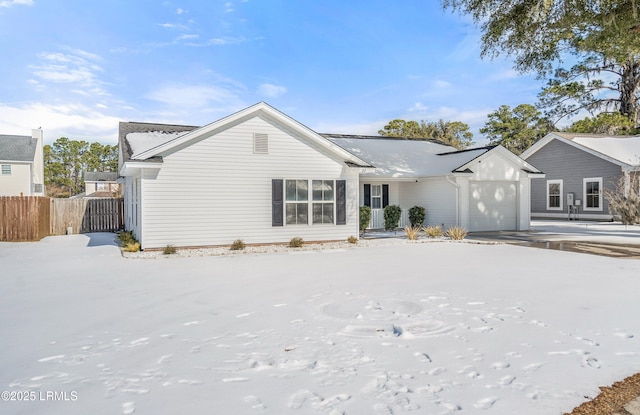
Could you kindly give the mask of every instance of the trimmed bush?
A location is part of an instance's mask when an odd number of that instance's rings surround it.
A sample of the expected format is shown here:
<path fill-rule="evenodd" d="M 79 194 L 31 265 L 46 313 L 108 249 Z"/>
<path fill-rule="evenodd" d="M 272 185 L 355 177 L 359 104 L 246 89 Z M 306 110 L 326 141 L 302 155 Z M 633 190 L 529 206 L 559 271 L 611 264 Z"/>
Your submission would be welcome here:
<path fill-rule="evenodd" d="M 246 246 L 244 242 L 240 239 L 236 239 L 232 244 L 231 243 L 230 250 L 244 250 Z"/>
<path fill-rule="evenodd" d="M 424 230 L 424 231 L 427 236 L 431 238 L 437 238 L 442 236 L 443 234 L 442 228 L 439 226 L 428 226 L 422 229 Z"/>
<path fill-rule="evenodd" d="M 359 209 L 359 225 L 360 231 L 364 233 L 369 225 L 371 217 L 371 208 L 368 206 L 361 206 Z"/>
<path fill-rule="evenodd" d="M 414 206 L 409 209 L 408 216 L 412 227 L 417 227 L 415 226 L 421 227 L 425 219 L 426 215 L 426 211 L 424 207 L 420 206 Z"/>
<path fill-rule="evenodd" d="M 420 226 L 404 226 L 404 231 L 407 236 L 409 240 L 417 240 L 419 235 L 420 231 L 423 228 Z"/>
<path fill-rule="evenodd" d="M 402 211 L 400 207 L 396 205 L 389 205 L 384 208 L 384 214 L 385 230 L 395 230 L 398 226 Z"/>
<path fill-rule="evenodd" d="M 358 242 L 358 238 L 356 238 L 356 237 L 352 235 L 348 237 L 347 241 L 352 244 L 356 244 Z"/>
<path fill-rule="evenodd" d="M 298 248 L 303 246 L 304 244 L 304 242 L 302 238 L 298 237 L 295 237 L 291 239 L 289 243 L 289 247 L 294 248 Z"/>
<path fill-rule="evenodd" d="M 176 254 L 177 251 L 176 250 L 175 246 L 169 245 L 168 245 L 164 248 L 163 253 L 163 254 L 167 255 Z"/>
<path fill-rule="evenodd" d="M 462 240 L 466 237 L 468 233 L 466 229 L 462 227 L 458 226 L 455 226 L 451 227 L 447 230 L 445 235 L 451 239 L 456 240 Z"/>

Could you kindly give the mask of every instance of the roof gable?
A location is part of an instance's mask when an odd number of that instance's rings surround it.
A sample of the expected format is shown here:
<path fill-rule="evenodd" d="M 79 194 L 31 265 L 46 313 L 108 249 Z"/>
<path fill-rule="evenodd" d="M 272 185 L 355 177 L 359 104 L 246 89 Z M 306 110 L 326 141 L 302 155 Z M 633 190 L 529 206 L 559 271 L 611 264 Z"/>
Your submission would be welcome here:
<path fill-rule="evenodd" d="M 273 121 L 284 129 L 293 131 L 299 136 L 304 138 L 311 145 L 327 153 L 335 156 L 358 167 L 370 167 L 367 162 L 346 151 L 290 117 L 265 103 L 261 102 L 252 106 L 214 122 L 199 128 L 195 127 L 173 126 L 174 127 L 184 127 L 183 131 L 169 131 L 158 128 L 155 142 L 148 134 L 154 131 L 148 127 L 146 136 L 136 136 L 133 131 L 124 134 L 130 159 L 123 159 L 123 163 L 129 160 L 145 161 L 166 155 L 192 144 L 202 139 L 216 134 L 253 117 L 265 117 Z M 137 140 L 152 139 L 145 145 L 141 145 L 139 150 L 130 141 Z"/>
<path fill-rule="evenodd" d="M 579 134 L 554 132 L 548 134 L 524 152 L 521 157 L 527 159 L 542 149 L 549 143 L 554 140 L 558 140 L 573 147 L 622 167 L 636 167 L 640 166 L 640 136 L 612 136 L 592 134 Z"/>
<path fill-rule="evenodd" d="M 541 173 L 538 169 L 502 147 L 498 146 L 492 146 L 463 150 L 459 150 L 435 140 L 402 140 L 378 137 L 369 137 L 323 134 L 328 138 L 340 146 L 366 160 L 378 168 L 368 176 L 401 179 L 441 176 L 457 173 L 467 174 L 474 172 L 469 167 L 473 161 L 491 152 L 498 153 L 519 168 L 529 173 Z"/>
<path fill-rule="evenodd" d="M 0 160 L 6 161 L 33 162 L 37 144 L 37 139 L 30 136 L 8 135 L 0 135 Z"/>

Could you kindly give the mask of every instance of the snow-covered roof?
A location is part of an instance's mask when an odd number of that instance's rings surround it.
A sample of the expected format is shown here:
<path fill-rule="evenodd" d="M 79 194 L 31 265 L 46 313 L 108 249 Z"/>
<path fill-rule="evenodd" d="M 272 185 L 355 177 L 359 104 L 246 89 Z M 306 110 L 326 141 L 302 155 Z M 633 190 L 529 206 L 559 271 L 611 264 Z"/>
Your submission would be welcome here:
<path fill-rule="evenodd" d="M 489 150 L 493 147 L 488 147 L 459 151 L 455 148 L 432 140 L 426 141 L 374 137 L 358 138 L 345 138 L 349 136 L 324 134 L 323 136 L 360 158 L 367 161 L 377 168 L 375 172 L 362 174 L 364 176 L 394 178 L 412 178 L 448 175 Z"/>
<path fill-rule="evenodd" d="M 135 158 L 135 155 L 153 148 L 170 141 L 186 133 L 187 132 L 175 132 L 153 131 L 148 132 L 140 132 L 130 133 L 125 136 L 130 146 L 133 158 Z"/>
<path fill-rule="evenodd" d="M 640 166 L 640 136 L 611 137 L 607 136 L 603 137 L 587 137 L 577 136 L 572 139 L 573 142 L 589 148 L 624 163 L 634 166 Z"/>

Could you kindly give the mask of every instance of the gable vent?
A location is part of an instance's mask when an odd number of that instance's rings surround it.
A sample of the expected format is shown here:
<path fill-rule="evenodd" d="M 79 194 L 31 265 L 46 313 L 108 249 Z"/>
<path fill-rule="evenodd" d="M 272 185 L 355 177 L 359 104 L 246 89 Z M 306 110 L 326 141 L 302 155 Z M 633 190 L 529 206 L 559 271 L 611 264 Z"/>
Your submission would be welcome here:
<path fill-rule="evenodd" d="M 254 149 L 254 154 L 268 154 L 268 134 L 260 133 L 254 133 L 253 145 Z"/>

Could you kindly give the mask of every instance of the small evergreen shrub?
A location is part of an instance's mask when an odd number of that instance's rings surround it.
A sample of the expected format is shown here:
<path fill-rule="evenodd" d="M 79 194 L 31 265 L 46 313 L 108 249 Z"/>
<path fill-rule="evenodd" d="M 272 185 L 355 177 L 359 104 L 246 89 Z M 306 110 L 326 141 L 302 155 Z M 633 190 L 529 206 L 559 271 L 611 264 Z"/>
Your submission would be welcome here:
<path fill-rule="evenodd" d="M 426 215 L 426 211 L 424 207 L 420 206 L 414 206 L 409 209 L 408 216 L 412 227 L 417 227 L 415 226 L 421 227 L 425 219 Z"/>
<path fill-rule="evenodd" d="M 358 238 L 356 238 L 356 237 L 352 235 L 348 237 L 347 241 L 352 244 L 356 244 L 358 242 Z"/>
<path fill-rule="evenodd" d="M 421 226 L 404 226 L 404 231 L 407 236 L 409 240 L 417 240 L 420 232 L 422 228 Z"/>
<path fill-rule="evenodd" d="M 298 237 L 295 237 L 291 239 L 289 243 L 289 247 L 294 248 L 298 248 L 303 246 L 304 244 L 304 242 L 302 238 Z"/>
<path fill-rule="evenodd" d="M 163 254 L 168 255 L 176 254 L 176 247 L 172 245 L 167 245 L 163 250 Z"/>
<path fill-rule="evenodd" d="M 235 251 L 236 250 L 244 250 L 246 246 L 242 239 L 237 239 L 231 244 L 230 249 L 231 250 Z"/>
<path fill-rule="evenodd" d="M 384 208 L 384 224 L 385 230 L 395 230 L 398 226 L 402 211 L 400 207 L 396 205 L 389 205 Z"/>
<path fill-rule="evenodd" d="M 466 237 L 468 233 L 466 229 L 462 227 L 458 226 L 452 226 L 447 230 L 445 235 L 451 239 L 456 240 L 462 240 Z"/>
<path fill-rule="evenodd" d="M 118 238 L 124 247 L 125 246 L 130 242 L 134 242 L 136 241 L 131 231 L 122 231 L 118 233 Z"/>
<path fill-rule="evenodd" d="M 424 228 L 424 230 L 425 234 L 430 238 L 437 238 L 442 236 L 443 234 L 442 228 L 439 226 L 428 226 Z"/>
<path fill-rule="evenodd" d="M 371 208 L 368 206 L 361 206 L 359 209 L 359 223 L 360 231 L 364 233 L 368 227 L 370 222 L 371 216 Z"/>

